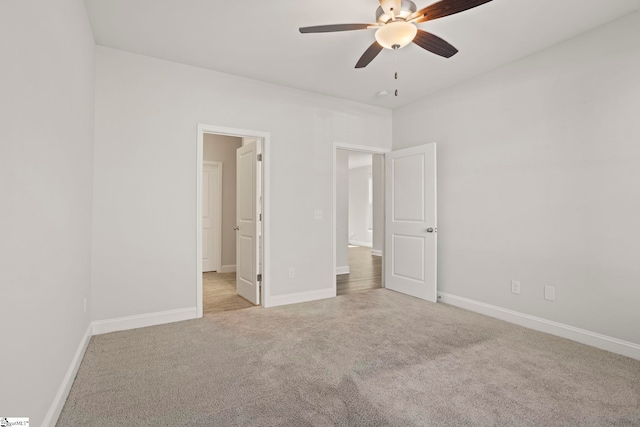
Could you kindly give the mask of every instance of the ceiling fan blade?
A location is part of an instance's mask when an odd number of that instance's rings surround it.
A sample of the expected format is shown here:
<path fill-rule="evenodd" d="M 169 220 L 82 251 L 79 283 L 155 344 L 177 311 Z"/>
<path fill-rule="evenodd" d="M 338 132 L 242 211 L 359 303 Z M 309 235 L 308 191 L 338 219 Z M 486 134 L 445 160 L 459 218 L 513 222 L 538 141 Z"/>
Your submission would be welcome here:
<path fill-rule="evenodd" d="M 413 41 L 416 45 L 435 54 L 448 58 L 456 54 L 458 51 L 455 47 L 439 37 L 425 31 L 419 29 L 416 36 Z"/>
<path fill-rule="evenodd" d="M 358 61 L 355 68 L 363 68 L 367 66 L 380 52 L 384 48 L 375 40 L 364 53 Z"/>
<path fill-rule="evenodd" d="M 415 23 L 425 22 L 465 11 L 489 2 L 493 0 L 442 0 L 420 10 L 412 15 L 419 18 L 414 20 Z"/>
<path fill-rule="evenodd" d="M 377 24 L 336 24 L 332 25 L 323 25 L 319 26 L 303 27 L 299 28 L 300 33 L 316 33 L 333 32 L 344 31 L 359 30 L 366 29 L 371 26 L 375 26 Z"/>

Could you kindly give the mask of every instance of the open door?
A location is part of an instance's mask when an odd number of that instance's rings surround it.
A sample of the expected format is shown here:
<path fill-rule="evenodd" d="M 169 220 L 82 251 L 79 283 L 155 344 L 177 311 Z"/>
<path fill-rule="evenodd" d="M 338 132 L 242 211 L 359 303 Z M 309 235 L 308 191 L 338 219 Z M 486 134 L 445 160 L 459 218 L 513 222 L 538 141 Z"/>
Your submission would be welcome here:
<path fill-rule="evenodd" d="M 260 146 L 258 141 L 253 141 L 237 149 L 237 202 L 236 215 L 237 219 L 236 226 L 236 281 L 237 293 L 244 298 L 256 305 L 260 304 L 260 284 L 258 280 L 259 256 L 259 235 L 258 206 L 260 194 L 258 190 L 258 157 L 260 153 Z"/>
<path fill-rule="evenodd" d="M 436 175 L 436 143 L 386 153 L 386 195 L 385 230 L 385 288 L 437 303 L 436 261 L 437 257 Z"/>

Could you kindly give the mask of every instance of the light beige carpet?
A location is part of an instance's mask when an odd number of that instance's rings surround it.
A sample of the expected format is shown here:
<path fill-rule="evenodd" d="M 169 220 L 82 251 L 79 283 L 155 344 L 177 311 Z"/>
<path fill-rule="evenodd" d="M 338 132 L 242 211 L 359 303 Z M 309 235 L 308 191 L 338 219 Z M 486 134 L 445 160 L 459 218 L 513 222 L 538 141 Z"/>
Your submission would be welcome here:
<path fill-rule="evenodd" d="M 640 426 L 640 362 L 573 342 L 526 329 L 446 305 L 429 303 L 382 289 L 320 301 L 270 309 L 255 308 L 206 316 L 202 319 L 97 336 L 92 339 L 58 423 L 59 427 L 74 426 L 474 426 Z"/>

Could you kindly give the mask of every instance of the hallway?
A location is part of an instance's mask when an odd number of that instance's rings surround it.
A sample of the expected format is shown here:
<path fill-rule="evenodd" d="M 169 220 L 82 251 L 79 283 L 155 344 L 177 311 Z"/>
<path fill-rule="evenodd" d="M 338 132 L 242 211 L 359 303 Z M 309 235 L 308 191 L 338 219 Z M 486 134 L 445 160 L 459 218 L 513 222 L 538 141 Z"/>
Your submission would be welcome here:
<path fill-rule="evenodd" d="M 240 296 L 236 292 L 236 272 L 226 273 L 207 272 L 203 274 L 203 314 L 208 314 L 254 307 L 254 305 Z"/>
<path fill-rule="evenodd" d="M 337 275 L 337 295 L 344 295 L 383 287 L 382 286 L 382 257 L 371 255 L 371 248 L 355 246 L 349 246 L 349 266 L 350 274 Z"/>

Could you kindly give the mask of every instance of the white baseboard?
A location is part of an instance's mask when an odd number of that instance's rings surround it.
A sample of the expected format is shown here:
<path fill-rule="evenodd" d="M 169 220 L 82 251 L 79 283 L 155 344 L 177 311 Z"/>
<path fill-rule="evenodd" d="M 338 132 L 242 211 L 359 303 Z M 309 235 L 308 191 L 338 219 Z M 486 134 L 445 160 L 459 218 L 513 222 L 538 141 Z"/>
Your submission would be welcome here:
<path fill-rule="evenodd" d="M 111 332 L 120 331 L 175 322 L 197 318 L 197 310 L 194 306 L 190 308 L 178 309 L 152 313 L 95 321 L 92 323 L 93 329 L 93 335 L 97 335 Z"/>
<path fill-rule="evenodd" d="M 236 272 L 236 266 L 235 264 L 233 265 L 222 265 L 219 272 L 222 273 L 227 273 Z"/>
<path fill-rule="evenodd" d="M 379 256 L 381 257 L 382 255 L 382 251 L 380 250 L 372 250 L 371 253 L 374 256 Z"/>
<path fill-rule="evenodd" d="M 338 275 L 348 274 L 350 273 L 350 269 L 348 265 L 346 266 L 344 266 L 336 267 L 335 274 Z"/>
<path fill-rule="evenodd" d="M 336 296 L 336 288 L 330 288 L 314 291 L 305 292 L 276 296 L 272 296 L 268 298 L 268 305 L 265 304 L 265 307 L 273 307 L 304 302 L 323 299 L 332 298 Z"/>
<path fill-rule="evenodd" d="M 439 294 L 441 302 L 479 313 L 542 332 L 561 337 L 632 358 L 640 360 L 640 345 L 586 330 L 537 317 L 457 296 L 440 292 Z"/>
<path fill-rule="evenodd" d="M 349 245 L 359 246 L 363 247 L 367 247 L 371 248 L 372 247 L 372 243 L 370 242 L 359 241 L 353 240 L 349 240 Z"/>
<path fill-rule="evenodd" d="M 86 331 L 81 340 L 67 371 L 52 403 L 44 419 L 42 426 L 45 427 L 55 427 L 74 381 L 92 335 L 92 325 L 89 324 Z"/>

